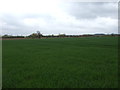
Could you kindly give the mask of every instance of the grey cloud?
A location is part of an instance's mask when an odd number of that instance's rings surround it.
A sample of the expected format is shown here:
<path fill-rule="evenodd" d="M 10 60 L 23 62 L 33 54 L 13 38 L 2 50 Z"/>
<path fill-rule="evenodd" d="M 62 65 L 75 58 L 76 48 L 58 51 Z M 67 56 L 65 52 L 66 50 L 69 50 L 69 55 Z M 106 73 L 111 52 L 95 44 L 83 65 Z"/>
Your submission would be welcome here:
<path fill-rule="evenodd" d="M 26 34 L 30 34 L 31 32 L 32 31 L 29 32 L 30 29 L 32 29 L 32 27 L 29 27 L 23 24 L 23 22 L 21 22 L 22 18 L 19 18 L 13 15 L 7 14 L 3 14 L 0 18 L 0 19 L 2 22 L 3 23 L 1 28 L 3 33 L 3 34 L 7 34 L 18 35 L 22 34 L 22 35 Z M 6 25 L 3 25 L 4 24 Z"/>
<path fill-rule="evenodd" d="M 93 28 L 88 25 L 84 23 L 85 24 L 82 26 L 69 23 L 67 24 L 63 22 L 61 23 L 57 23 L 55 17 L 52 16 L 48 14 L 42 14 L 38 12 L 39 13 L 30 13 L 19 15 L 18 16 L 13 14 L 1 14 L 0 16 L 0 20 L 1 22 L 6 23 L 6 25 L 2 27 L 3 33 L 3 34 L 22 35 L 28 35 L 34 32 L 36 32 L 36 30 L 40 30 L 43 34 L 57 34 L 62 33 L 71 34 L 75 34 L 92 33 L 101 32 L 110 33 L 114 32 L 117 33 L 117 27 L 115 26 L 108 27 L 110 26 L 104 27 L 95 27 Z M 99 16 L 100 17 L 109 17 L 113 19 L 117 19 L 117 8 L 113 6 L 117 4 L 113 3 L 87 3 L 73 2 L 71 3 L 64 3 L 61 7 L 63 11 L 69 15 L 74 17 L 79 21 L 83 20 L 82 21 L 84 22 L 84 19 L 88 21 L 88 22 L 92 21 L 91 22 Z M 37 25 L 32 26 L 28 26 L 23 23 L 23 20 L 27 18 L 31 18 L 36 19 L 40 18 L 44 19 L 47 23 L 47 26 L 43 27 L 41 27 Z"/>
<path fill-rule="evenodd" d="M 82 2 L 77 3 L 79 2 L 75 2 L 73 3 L 69 3 L 69 6 L 68 4 L 63 6 L 63 8 L 64 10 L 64 7 L 68 7 L 65 11 L 71 15 L 75 16 L 77 19 L 92 19 L 98 17 L 96 16 L 105 17 L 117 18 L 117 3 L 111 3 L 105 2 L 107 3 L 103 2 L 90 2 L 88 3 L 84 2 L 80 3 Z"/>

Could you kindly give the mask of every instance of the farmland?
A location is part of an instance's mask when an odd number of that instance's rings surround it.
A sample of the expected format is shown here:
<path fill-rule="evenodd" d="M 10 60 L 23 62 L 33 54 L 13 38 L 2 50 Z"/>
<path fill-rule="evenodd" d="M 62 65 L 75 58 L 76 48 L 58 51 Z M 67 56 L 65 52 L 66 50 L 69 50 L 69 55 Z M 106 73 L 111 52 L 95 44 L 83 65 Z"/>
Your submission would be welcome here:
<path fill-rule="evenodd" d="M 38 39 L 34 39 L 12 40 L 3 40 L 2 55 L 3 69 L 2 67 L 3 78 L 2 82 L 3 88 L 116 88 L 118 84 L 118 68 L 117 64 L 118 52 L 118 46 L 117 48 L 118 42 L 118 38 L 116 37 L 83 37 L 79 38 L 58 38 Z"/>

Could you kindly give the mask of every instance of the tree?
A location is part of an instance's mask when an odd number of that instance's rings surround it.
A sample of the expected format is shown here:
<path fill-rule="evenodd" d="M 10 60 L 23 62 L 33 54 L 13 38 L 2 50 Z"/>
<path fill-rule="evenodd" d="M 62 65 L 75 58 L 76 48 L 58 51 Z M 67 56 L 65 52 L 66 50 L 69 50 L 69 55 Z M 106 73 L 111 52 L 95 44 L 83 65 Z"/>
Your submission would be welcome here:
<path fill-rule="evenodd" d="M 57 36 L 61 37 L 65 37 L 67 35 L 65 34 L 60 34 Z"/>
<path fill-rule="evenodd" d="M 37 31 L 38 38 L 41 38 L 42 36 L 43 35 L 39 32 L 41 31 Z"/>
<path fill-rule="evenodd" d="M 37 38 L 39 36 L 35 33 L 32 34 L 27 37 L 33 38 Z"/>

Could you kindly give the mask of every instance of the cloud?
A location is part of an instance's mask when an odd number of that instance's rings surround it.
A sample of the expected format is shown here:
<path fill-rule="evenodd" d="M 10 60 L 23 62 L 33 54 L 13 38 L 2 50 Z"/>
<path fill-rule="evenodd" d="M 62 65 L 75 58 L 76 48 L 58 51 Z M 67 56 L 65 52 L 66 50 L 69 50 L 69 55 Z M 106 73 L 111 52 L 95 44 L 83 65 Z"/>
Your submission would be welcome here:
<path fill-rule="evenodd" d="M 107 17 L 116 18 L 117 20 L 117 12 L 118 4 L 116 3 L 112 3 L 98 2 L 87 3 L 86 1 L 86 3 L 82 2 L 74 2 L 70 4 L 67 4 L 67 8 L 64 9 L 65 6 L 66 8 L 66 5 L 63 5 L 63 10 L 64 10 L 70 14 L 71 15 L 75 16 L 77 19 L 82 18 L 92 19 L 97 17 L 98 16 L 103 17 Z"/>
<path fill-rule="evenodd" d="M 0 10 L 0 27 L 3 33 L 3 34 L 22 35 L 28 35 L 39 30 L 44 34 L 57 34 L 61 33 L 70 34 L 77 34 L 96 33 L 118 33 L 117 24 L 117 3 L 97 3 L 91 2 L 89 3 L 85 2 L 86 3 L 80 2 L 55 2 L 54 0 L 54 3 L 50 2 L 49 3 L 43 2 L 39 2 L 39 0 L 35 0 L 25 1 L 21 0 L 18 2 L 15 0 L 11 0 L 13 1 L 9 2 L 8 7 L 5 7 L 5 1 L 3 2 L 4 4 L 0 4 L 1 6 L 0 7 L 5 9 Z"/>

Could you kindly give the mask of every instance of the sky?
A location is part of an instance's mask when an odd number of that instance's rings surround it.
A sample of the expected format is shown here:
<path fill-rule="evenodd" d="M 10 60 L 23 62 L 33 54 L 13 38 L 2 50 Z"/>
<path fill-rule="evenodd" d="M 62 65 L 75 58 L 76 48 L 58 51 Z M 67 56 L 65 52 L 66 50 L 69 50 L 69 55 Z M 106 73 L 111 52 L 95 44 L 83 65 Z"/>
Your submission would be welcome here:
<path fill-rule="evenodd" d="M 0 31 L 2 35 L 6 34 L 13 35 L 29 35 L 36 32 L 36 31 L 40 31 L 43 35 L 56 34 L 54 35 L 63 34 L 73 35 L 89 34 L 102 33 L 109 34 L 114 33 L 118 33 L 118 3 L 114 2 L 70 2 L 66 2 L 55 0 L 2 0 L 0 4 Z"/>

